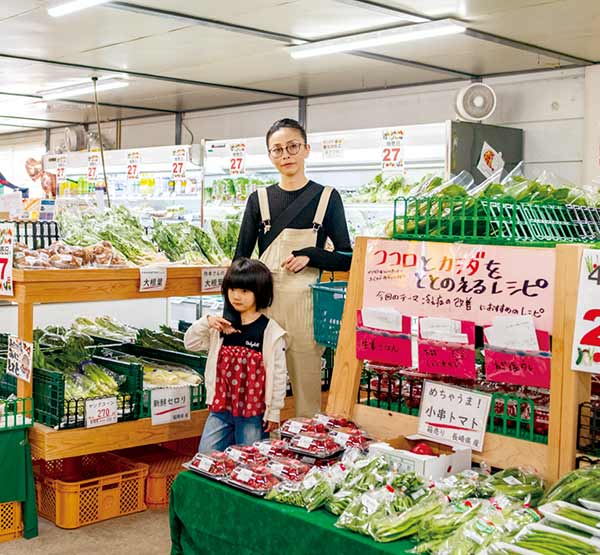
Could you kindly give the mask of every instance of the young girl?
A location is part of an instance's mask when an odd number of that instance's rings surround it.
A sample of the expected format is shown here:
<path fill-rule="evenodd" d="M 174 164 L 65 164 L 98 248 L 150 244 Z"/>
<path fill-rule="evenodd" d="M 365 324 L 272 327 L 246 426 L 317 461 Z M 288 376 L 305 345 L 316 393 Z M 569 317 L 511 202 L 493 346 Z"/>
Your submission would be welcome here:
<path fill-rule="evenodd" d="M 192 351 L 208 350 L 205 378 L 207 401 L 210 411 L 199 446 L 199 452 L 221 451 L 233 444 L 251 444 L 278 428 L 281 410 L 286 395 L 287 377 L 284 331 L 278 324 L 260 312 L 271 305 L 273 298 L 273 282 L 270 270 L 260 261 L 238 258 L 229 269 L 221 286 L 227 309 L 238 313 L 241 323 L 234 330 L 229 321 L 221 317 L 207 316 L 195 322 L 186 332 L 184 340 L 186 348 Z"/>

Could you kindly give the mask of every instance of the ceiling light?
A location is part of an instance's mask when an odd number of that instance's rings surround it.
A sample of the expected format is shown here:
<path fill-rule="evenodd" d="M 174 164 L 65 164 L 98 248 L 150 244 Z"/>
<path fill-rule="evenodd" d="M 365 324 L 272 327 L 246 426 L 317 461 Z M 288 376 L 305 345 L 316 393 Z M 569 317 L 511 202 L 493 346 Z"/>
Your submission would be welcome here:
<path fill-rule="evenodd" d="M 442 20 L 403 26 L 384 30 L 356 34 L 341 38 L 318 41 L 289 48 L 290 55 L 297 59 L 370 48 L 392 44 L 461 33 L 465 32 L 466 26 L 456 20 L 445 19 Z"/>
<path fill-rule="evenodd" d="M 48 14 L 53 17 L 58 17 L 62 16 L 91 7 L 109 2 L 111 0 L 73 0 L 60 4 L 47 10 Z"/>
<path fill-rule="evenodd" d="M 92 80 L 72 85 L 38 92 L 37 94 L 47 101 L 51 100 L 62 99 L 88 94 L 94 92 L 94 85 Z M 107 78 L 100 78 L 97 82 L 96 91 L 102 91 L 121 88 L 129 86 L 129 82 L 124 79 L 116 77 L 111 77 Z"/>

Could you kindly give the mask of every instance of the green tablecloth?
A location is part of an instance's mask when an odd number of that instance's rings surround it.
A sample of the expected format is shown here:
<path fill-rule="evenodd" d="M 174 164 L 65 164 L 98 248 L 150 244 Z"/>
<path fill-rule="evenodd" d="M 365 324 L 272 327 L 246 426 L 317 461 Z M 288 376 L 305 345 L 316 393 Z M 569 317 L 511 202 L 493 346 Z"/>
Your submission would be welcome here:
<path fill-rule="evenodd" d="M 297 507 L 287 506 L 264 500 L 215 482 L 188 471 L 179 474 L 172 487 L 169 512 L 172 544 L 171 555 L 282 555 L 317 555 L 325 552 L 337 555 L 378 555 L 387 554 L 404 555 L 414 545 L 408 541 L 380 544 L 367 537 L 333 527 L 337 518 L 323 510 L 310 513 Z"/>
<path fill-rule="evenodd" d="M 24 538 L 31 538 L 38 535 L 37 511 L 34 479 L 32 470 L 31 453 L 27 430 L 0 431 L 0 503 L 16 501 L 23 502 Z"/>

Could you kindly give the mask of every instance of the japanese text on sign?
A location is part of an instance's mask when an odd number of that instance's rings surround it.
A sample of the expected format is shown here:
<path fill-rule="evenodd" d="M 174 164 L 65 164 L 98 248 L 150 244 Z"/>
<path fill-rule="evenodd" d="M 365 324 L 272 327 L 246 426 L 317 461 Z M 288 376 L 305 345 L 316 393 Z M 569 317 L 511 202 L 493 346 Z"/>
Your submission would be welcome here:
<path fill-rule="evenodd" d="M 127 151 L 127 181 L 136 181 L 139 179 L 139 175 L 141 159 L 141 153 L 138 151 Z"/>
<path fill-rule="evenodd" d="M 157 425 L 188 420 L 191 418 L 190 412 L 191 402 L 191 389 L 189 385 L 182 387 L 177 387 L 154 389 L 151 390 L 151 409 L 152 425 Z"/>
<path fill-rule="evenodd" d="M 117 403 L 116 397 L 106 397 L 108 398 L 88 399 L 85 400 L 85 427 L 90 428 L 117 423 L 118 416 Z"/>
<path fill-rule="evenodd" d="M 383 142 L 382 146 L 381 163 L 382 170 L 386 173 L 402 173 L 404 170 L 404 130 L 400 129 L 390 129 L 382 131 L 382 136 Z"/>
<path fill-rule="evenodd" d="M 434 439 L 441 443 L 467 447 L 479 452 L 483 450 L 484 439 L 492 396 L 427 380 L 424 383 L 419 419 L 418 434 Z"/>
<path fill-rule="evenodd" d="M 167 267 L 146 266 L 146 267 L 139 267 L 140 279 L 140 284 L 139 291 L 142 292 L 161 291 L 165 289 L 167 281 Z"/>
<path fill-rule="evenodd" d="M 342 138 L 335 138 L 333 139 L 324 139 L 322 142 L 322 154 L 323 160 L 338 160 L 343 159 L 344 155 L 343 147 L 344 139 Z"/>
<path fill-rule="evenodd" d="M 33 344 L 11 335 L 8 340 L 8 348 L 6 373 L 17 378 L 27 382 L 31 382 L 33 359 Z"/>
<path fill-rule="evenodd" d="M 172 156 L 171 179 L 181 179 L 185 178 L 186 172 L 187 153 L 187 149 L 182 147 L 172 150 Z"/>
<path fill-rule="evenodd" d="M 224 267 L 205 267 L 201 269 L 201 291 L 204 293 L 217 293 L 221 292 L 222 284 L 225 275 L 228 269 Z"/>
<path fill-rule="evenodd" d="M 572 369 L 594 373 L 600 373 L 600 251 L 589 249 L 585 249 L 582 254 L 575 326 L 572 359 Z"/>
<path fill-rule="evenodd" d="M 57 186 L 66 181 L 66 166 L 67 156 L 57 156 L 56 161 L 57 163 L 56 176 Z"/>
<path fill-rule="evenodd" d="M 532 316 L 538 329 L 551 332 L 553 320 L 555 255 L 554 249 L 531 249 L 518 247 L 486 246 L 424 242 L 383 240 L 369 240 L 367 248 L 363 307 L 393 307 L 403 313 L 418 316 L 437 316 L 471 321 L 480 326 L 490 324 L 495 316 L 522 315 Z"/>
<path fill-rule="evenodd" d="M 14 224 L 4 223 L 0 225 L 0 295 L 7 296 L 14 296 L 13 281 L 13 255 L 15 231 Z"/>
<path fill-rule="evenodd" d="M 100 156 L 96 153 L 89 153 L 88 158 L 87 181 L 94 183 L 98 180 L 98 169 L 100 162 Z"/>
<path fill-rule="evenodd" d="M 246 154 L 246 143 L 233 143 L 229 145 L 230 152 L 229 167 L 229 175 L 244 175 L 246 172 L 245 166 Z"/>

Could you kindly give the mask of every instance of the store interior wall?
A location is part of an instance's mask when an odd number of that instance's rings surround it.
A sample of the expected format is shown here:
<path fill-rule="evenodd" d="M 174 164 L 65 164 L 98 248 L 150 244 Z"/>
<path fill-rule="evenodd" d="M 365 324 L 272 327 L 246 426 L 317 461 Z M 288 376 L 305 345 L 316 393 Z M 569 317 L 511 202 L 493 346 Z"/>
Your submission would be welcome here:
<path fill-rule="evenodd" d="M 585 156 L 584 173 L 586 184 L 595 179 L 597 189 L 600 188 L 600 93 L 600 66 L 593 66 L 586 68 L 585 89 Z"/>

